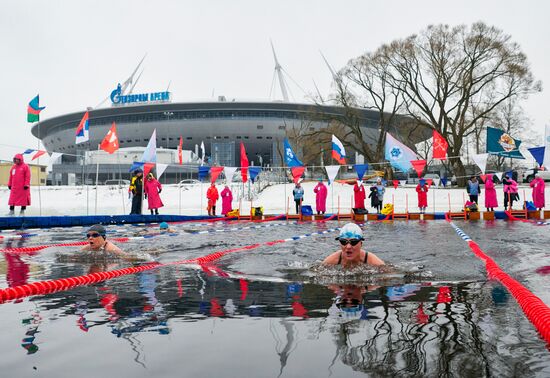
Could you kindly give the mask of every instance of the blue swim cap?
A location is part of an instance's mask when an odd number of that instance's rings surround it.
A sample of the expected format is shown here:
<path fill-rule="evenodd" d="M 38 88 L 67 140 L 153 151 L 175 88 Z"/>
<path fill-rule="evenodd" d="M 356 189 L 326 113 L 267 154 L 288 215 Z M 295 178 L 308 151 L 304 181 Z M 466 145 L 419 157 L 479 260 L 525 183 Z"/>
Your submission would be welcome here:
<path fill-rule="evenodd" d="M 165 222 L 161 222 L 163 223 L 160 223 L 159 227 L 161 230 L 164 229 L 168 229 L 169 227 L 169 225 Z"/>
<path fill-rule="evenodd" d="M 364 240 L 362 233 L 363 233 L 361 229 L 357 224 L 353 223 L 347 223 L 341 228 L 340 232 L 339 237 L 336 238 L 337 240 L 341 238 L 346 239 L 353 239 Z"/>

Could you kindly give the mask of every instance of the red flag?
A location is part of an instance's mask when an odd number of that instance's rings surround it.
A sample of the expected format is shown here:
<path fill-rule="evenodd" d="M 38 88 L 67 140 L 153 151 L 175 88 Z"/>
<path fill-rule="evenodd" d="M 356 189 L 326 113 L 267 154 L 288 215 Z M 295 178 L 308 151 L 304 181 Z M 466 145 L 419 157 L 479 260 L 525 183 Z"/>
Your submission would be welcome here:
<path fill-rule="evenodd" d="M 291 170 L 293 176 L 294 182 L 296 184 L 304 172 L 305 171 L 305 167 L 303 166 L 299 166 L 295 167 L 292 167 Z"/>
<path fill-rule="evenodd" d="M 243 142 L 241 142 L 241 150 L 240 148 L 241 154 L 241 174 L 243 183 L 247 181 L 247 174 L 249 163 Z"/>
<path fill-rule="evenodd" d="M 148 174 L 155 165 L 154 163 L 145 163 L 144 165 L 143 172 L 143 176 L 144 178 L 147 177 Z"/>
<path fill-rule="evenodd" d="M 442 160 L 446 159 L 447 150 L 448 148 L 448 144 L 444 137 L 435 130 L 433 130 L 433 158 Z"/>
<path fill-rule="evenodd" d="M 215 183 L 216 180 L 220 174 L 224 169 L 224 167 L 211 167 L 210 171 L 211 175 L 211 183 Z"/>
<path fill-rule="evenodd" d="M 119 143 L 117 134 L 116 129 L 116 125 L 114 121 L 110 129 L 102 141 L 100 145 L 100 148 L 110 154 L 114 153 L 115 151 L 119 149 Z"/>
<path fill-rule="evenodd" d="M 394 189 L 398 189 L 397 188 L 399 184 L 399 180 L 393 180 L 393 183 Z"/>
<path fill-rule="evenodd" d="M 178 153 L 179 163 L 181 166 L 183 162 L 182 151 L 183 140 L 181 135 L 180 138 L 178 148 Z"/>
<path fill-rule="evenodd" d="M 486 174 L 483 174 L 479 175 L 483 182 L 485 182 L 488 175 Z"/>
<path fill-rule="evenodd" d="M 418 177 L 422 177 L 422 173 L 426 165 L 426 160 L 412 160 L 410 161 L 418 175 Z"/>
<path fill-rule="evenodd" d="M 31 161 L 36 159 L 45 154 L 46 154 L 46 151 L 42 150 L 40 150 L 35 153 L 37 154 L 34 154 L 31 160 Z"/>

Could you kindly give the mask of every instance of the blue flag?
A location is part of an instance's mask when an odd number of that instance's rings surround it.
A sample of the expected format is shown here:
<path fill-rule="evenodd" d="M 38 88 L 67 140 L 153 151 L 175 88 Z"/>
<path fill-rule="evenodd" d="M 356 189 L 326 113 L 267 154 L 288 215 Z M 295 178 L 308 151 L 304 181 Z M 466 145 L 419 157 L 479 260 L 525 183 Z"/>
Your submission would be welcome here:
<path fill-rule="evenodd" d="M 386 132 L 385 153 L 385 159 L 389 161 L 392 166 L 399 169 L 404 172 L 406 172 L 412 168 L 411 160 L 417 160 L 416 153 L 404 144 L 396 139 L 390 134 Z"/>
<path fill-rule="evenodd" d="M 256 178 L 262 170 L 262 168 L 261 167 L 249 166 L 248 169 L 249 176 L 251 181 L 254 182 Z"/>
<path fill-rule="evenodd" d="M 361 181 L 365 173 L 368 169 L 368 164 L 357 164 L 353 166 L 356 171 L 358 176 L 359 181 L 360 179 Z"/>
<path fill-rule="evenodd" d="M 487 147 L 487 153 L 511 158 L 524 159 L 523 155 L 519 152 L 519 148 L 521 141 L 513 138 L 503 130 L 498 129 L 490 127 L 487 127 L 487 139 L 486 143 Z"/>
<path fill-rule="evenodd" d="M 544 161 L 545 152 L 545 148 L 543 145 L 542 147 L 538 147 L 528 148 L 528 150 L 539 165 L 540 166 L 542 166 Z"/>
<path fill-rule="evenodd" d="M 287 138 L 285 138 L 284 141 L 284 150 L 285 162 L 288 167 L 294 167 L 303 166 L 303 163 L 297 158 L 292 149 Z"/>
<path fill-rule="evenodd" d="M 143 170 L 145 162 L 133 162 L 132 166 L 130 167 L 129 172 L 133 172 L 138 169 L 139 169 Z"/>
<path fill-rule="evenodd" d="M 198 169 L 198 177 L 199 181 L 201 181 L 208 176 L 210 169 L 210 167 L 208 166 L 199 166 Z"/>

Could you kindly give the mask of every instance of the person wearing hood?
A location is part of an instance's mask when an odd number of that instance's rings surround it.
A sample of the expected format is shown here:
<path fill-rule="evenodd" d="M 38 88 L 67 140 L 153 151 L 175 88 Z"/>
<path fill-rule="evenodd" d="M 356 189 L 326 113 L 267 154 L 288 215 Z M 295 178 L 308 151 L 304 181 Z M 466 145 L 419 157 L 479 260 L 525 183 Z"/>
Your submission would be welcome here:
<path fill-rule="evenodd" d="M 212 182 L 210 187 L 209 187 L 207 191 L 206 196 L 208 200 L 208 206 L 207 208 L 209 217 L 210 216 L 215 216 L 216 214 L 216 203 L 219 197 L 219 195 L 218 191 L 214 182 Z"/>
<path fill-rule="evenodd" d="M 222 199 L 222 214 L 227 217 L 227 213 L 228 213 L 232 211 L 232 203 L 233 197 L 232 192 L 227 183 L 226 182 L 224 188 L 221 192 L 220 195 Z"/>
<path fill-rule="evenodd" d="M 324 184 L 322 179 L 319 179 L 319 182 L 314 189 L 314 193 L 316 193 L 316 208 L 317 214 L 325 214 L 326 210 L 326 204 L 327 192 L 328 192 L 327 188 Z"/>
<path fill-rule="evenodd" d="M 10 194 L 8 202 L 9 208 L 9 212 L 8 216 L 15 216 L 15 206 L 22 206 L 19 215 L 24 217 L 27 206 L 30 206 L 31 202 L 30 187 L 31 173 L 28 165 L 24 163 L 23 156 L 22 154 L 16 154 L 13 159 L 14 164 L 10 170 L 8 182 L 8 189 L 10 190 Z"/>
<path fill-rule="evenodd" d="M 149 173 L 146 179 L 144 184 L 144 188 L 145 198 L 148 199 L 148 207 L 152 215 L 154 214 L 159 215 L 158 209 L 164 206 L 162 201 L 160 197 L 160 193 L 162 192 L 162 186 L 158 180 L 154 177 L 152 173 Z"/>
<path fill-rule="evenodd" d="M 134 177 L 132 177 L 131 182 L 129 189 L 132 195 L 132 206 L 130 215 L 135 214 L 142 214 L 142 203 L 143 181 L 143 171 L 139 168 L 134 171 Z"/>
<path fill-rule="evenodd" d="M 427 202 L 427 198 L 428 186 L 426 185 L 426 181 L 424 178 L 420 178 L 418 186 L 417 184 L 416 190 L 418 195 L 418 205 L 421 214 L 425 213 L 427 206 L 428 206 Z"/>
<path fill-rule="evenodd" d="M 359 209 L 365 209 L 365 205 L 364 203 L 366 196 L 364 187 L 361 180 L 359 179 L 358 179 L 354 186 L 354 208 Z"/>
<path fill-rule="evenodd" d="M 538 173 L 537 173 L 534 180 L 529 184 L 532 189 L 532 196 L 534 205 L 537 209 L 542 210 L 545 206 L 545 183 Z"/>
<path fill-rule="evenodd" d="M 494 211 L 494 208 L 498 206 L 496 191 L 495 186 L 493 180 L 493 176 L 494 175 L 490 174 L 486 176 L 485 185 L 485 206 L 487 209 L 487 211 Z"/>
<path fill-rule="evenodd" d="M 518 185 L 516 181 L 512 177 L 512 173 L 506 173 L 505 179 L 504 177 L 502 181 L 504 188 L 504 209 L 511 211 L 515 200 L 519 200 Z"/>
<path fill-rule="evenodd" d="M 376 191 L 375 195 L 376 195 L 378 200 L 377 203 L 377 213 L 380 213 L 383 207 L 383 199 L 385 191 L 385 188 L 383 184 L 382 179 L 381 177 L 378 177 L 375 185 Z"/>

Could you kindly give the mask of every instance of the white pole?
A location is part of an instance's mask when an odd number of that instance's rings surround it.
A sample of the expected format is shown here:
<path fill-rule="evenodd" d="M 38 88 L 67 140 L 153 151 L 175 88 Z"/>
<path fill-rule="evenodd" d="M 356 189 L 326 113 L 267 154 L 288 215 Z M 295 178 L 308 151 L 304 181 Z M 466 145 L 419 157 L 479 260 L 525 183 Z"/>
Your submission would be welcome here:
<path fill-rule="evenodd" d="M 121 190 L 122 188 L 121 181 L 122 183 L 122 176 L 120 162 L 120 158 L 119 151 L 117 151 L 117 163 L 119 170 L 119 191 L 121 195 L 122 202 L 123 214 L 126 214 L 125 207 L 125 196 L 123 191 Z"/>
<path fill-rule="evenodd" d="M 97 215 L 98 196 L 98 180 L 99 166 L 98 157 L 97 155 L 96 157 L 96 168 L 95 187 L 96 192 L 95 199 L 95 215 Z M 98 155 L 99 155 L 100 148 L 100 144 L 98 144 Z"/>
<path fill-rule="evenodd" d="M 40 217 L 42 215 L 41 200 L 41 174 L 40 163 L 40 159 L 39 157 L 37 162 L 38 166 L 38 183 L 39 203 L 39 213 Z M 38 136 L 38 140 L 37 144 L 38 148 L 36 149 L 40 150 L 40 140 Z M 39 123 L 37 128 L 38 134 L 39 137 L 40 135 L 39 131 L 40 125 Z M 29 193 L 31 189 L 30 185 L 29 184 Z"/>

